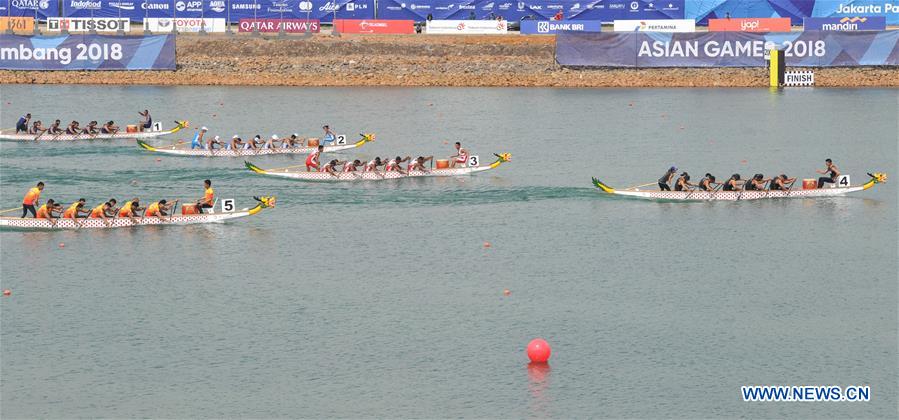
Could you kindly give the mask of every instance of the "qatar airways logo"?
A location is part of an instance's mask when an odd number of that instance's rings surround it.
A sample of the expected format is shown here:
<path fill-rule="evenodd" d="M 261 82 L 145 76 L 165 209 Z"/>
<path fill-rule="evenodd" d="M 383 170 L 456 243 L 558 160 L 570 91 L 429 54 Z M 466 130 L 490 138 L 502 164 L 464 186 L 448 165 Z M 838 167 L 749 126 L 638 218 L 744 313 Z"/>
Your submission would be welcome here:
<path fill-rule="evenodd" d="M 40 9 L 44 10 L 49 8 L 49 0 L 13 0 L 11 3 L 13 7 L 20 9 L 28 9 L 35 10 Z"/>

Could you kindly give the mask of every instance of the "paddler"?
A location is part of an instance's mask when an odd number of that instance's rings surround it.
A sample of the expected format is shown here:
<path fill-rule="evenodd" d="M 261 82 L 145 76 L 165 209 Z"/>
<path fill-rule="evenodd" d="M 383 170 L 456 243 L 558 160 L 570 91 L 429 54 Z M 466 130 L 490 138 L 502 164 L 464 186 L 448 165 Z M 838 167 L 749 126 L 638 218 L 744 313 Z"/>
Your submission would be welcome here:
<path fill-rule="evenodd" d="M 195 135 L 191 143 L 191 149 L 204 148 L 203 138 L 208 130 L 204 125 Z"/>
<path fill-rule="evenodd" d="M 325 133 L 322 139 L 322 144 L 325 145 L 329 145 L 335 141 L 336 141 L 336 136 L 330 128 L 329 125 L 325 125 L 322 127 Z"/>
<path fill-rule="evenodd" d="M 66 130 L 66 134 L 73 135 L 77 135 L 81 133 L 81 130 L 79 126 L 79 122 L 74 120 L 67 126 Z"/>
<path fill-rule="evenodd" d="M 324 145 L 319 145 L 316 150 L 309 154 L 305 161 L 305 165 L 308 173 L 313 170 L 318 171 L 320 167 L 320 160 L 321 154 L 324 149 Z"/>
<path fill-rule="evenodd" d="M 299 137 L 297 133 L 293 133 L 290 137 L 282 141 L 281 148 L 292 148 L 298 145 L 302 146 L 303 142 Z"/>
<path fill-rule="evenodd" d="M 372 160 L 366 163 L 363 169 L 363 172 L 378 172 L 377 168 L 384 165 L 380 157 L 377 157 Z"/>
<path fill-rule="evenodd" d="M 105 220 L 109 218 L 114 217 L 114 210 L 115 200 L 110 200 L 99 205 L 93 208 L 89 214 L 89 218 L 97 218 Z M 109 224 L 107 220 L 107 225 Z"/>
<path fill-rule="evenodd" d="M 358 159 L 356 159 L 352 161 L 348 161 L 344 164 L 342 172 L 347 173 L 351 173 L 356 172 L 358 167 L 363 165 L 361 161 Z"/>
<path fill-rule="evenodd" d="M 211 139 L 207 141 L 205 148 L 208 150 L 213 150 L 215 149 L 215 145 L 218 145 L 223 148 L 225 146 L 225 142 L 221 141 L 220 137 L 217 135 Z"/>
<path fill-rule="evenodd" d="M 84 210 L 84 206 L 86 202 L 84 198 L 80 198 L 79 200 L 71 204 L 64 212 L 62 217 L 68 219 L 76 219 L 80 216 L 84 215 L 85 216 L 89 215 L 90 211 Z"/>
<path fill-rule="evenodd" d="M 322 166 L 321 171 L 329 174 L 337 178 L 339 175 L 337 168 L 340 163 L 338 159 L 333 159 Z"/>
<path fill-rule="evenodd" d="M 420 156 L 410 162 L 408 166 L 408 172 L 417 171 L 428 173 L 430 171 L 423 165 L 427 161 L 433 161 L 433 156 L 424 157 Z"/>
<path fill-rule="evenodd" d="M 455 142 L 454 146 L 456 150 L 456 154 L 450 157 L 451 163 L 451 168 L 454 168 L 458 164 L 464 167 L 467 163 L 469 155 L 469 152 L 461 146 L 461 142 Z"/>
<path fill-rule="evenodd" d="M 695 187 L 696 185 L 689 182 L 690 176 L 685 170 L 678 178 L 675 183 L 674 190 L 677 191 L 685 191 L 690 189 L 690 187 Z"/>
<path fill-rule="evenodd" d="M 817 173 L 826 175 L 829 174 L 829 176 L 823 177 L 819 177 L 817 184 L 817 188 L 822 188 L 825 183 L 836 183 L 840 175 L 840 171 L 832 161 L 830 158 L 825 160 L 826 169 L 822 170 L 816 170 Z"/>
<path fill-rule="evenodd" d="M 739 186 L 740 180 L 740 174 L 734 174 L 723 184 L 722 191 L 740 191 L 741 189 L 740 184 Z"/>
<path fill-rule="evenodd" d="M 170 216 L 166 211 L 172 208 L 177 202 L 177 200 L 170 204 L 164 199 L 163 199 L 153 203 L 149 204 L 145 213 L 145 217 L 157 217 L 161 219 L 165 216 Z"/>
<path fill-rule="evenodd" d="M 54 219 L 59 217 L 59 213 L 63 212 L 62 211 L 62 206 L 54 201 L 53 199 L 48 199 L 47 202 L 39 207 L 36 213 L 35 218 L 40 219 Z M 57 213 L 54 216 L 54 212 Z"/>
<path fill-rule="evenodd" d="M 39 201 L 40 195 L 43 189 L 45 184 L 42 182 L 38 182 L 35 187 L 32 187 L 26 194 L 23 199 L 22 206 L 23 209 L 21 218 L 25 218 L 28 212 L 30 211 L 33 217 L 36 217 L 36 210 L 35 205 L 37 205 Z"/>
<path fill-rule="evenodd" d="M 26 113 L 25 115 L 19 118 L 16 124 L 16 129 L 15 134 L 22 132 L 28 133 L 29 123 L 32 117 L 30 113 Z"/>
<path fill-rule="evenodd" d="M 34 122 L 31 128 L 28 133 L 29 134 L 37 135 L 41 135 L 48 130 L 42 127 L 42 121 L 39 120 Z"/>
<path fill-rule="evenodd" d="M 47 130 L 48 134 L 53 135 L 57 135 L 62 134 L 64 130 L 60 127 L 61 123 L 60 119 L 56 119 Z"/>
<path fill-rule="evenodd" d="M 140 207 L 139 198 L 136 197 L 131 200 L 125 202 L 116 215 L 120 218 L 129 218 L 133 223 L 137 223 L 135 215 L 140 215 L 140 211 L 145 209 Z"/>
<path fill-rule="evenodd" d="M 797 178 L 788 178 L 786 174 L 781 174 L 781 175 L 774 177 L 769 185 L 769 190 L 778 190 L 787 191 L 791 189 L 787 184 L 791 184 L 795 182 Z"/>
<path fill-rule="evenodd" d="M 211 180 L 207 179 L 204 182 L 204 196 L 196 202 L 197 209 L 200 214 L 202 214 L 204 208 L 212 209 L 215 202 L 215 194 L 214 190 L 211 186 Z"/>
<path fill-rule="evenodd" d="M 757 173 L 744 184 L 744 190 L 751 191 L 760 191 L 765 190 L 765 185 L 769 180 L 764 178 L 763 174 Z"/>
<path fill-rule="evenodd" d="M 401 158 L 400 156 L 396 156 L 395 158 L 390 160 L 385 166 L 385 172 L 397 172 L 406 176 L 406 172 L 402 168 L 400 164 L 411 159 L 411 157 Z"/>
<path fill-rule="evenodd" d="M 231 140 L 230 142 L 226 147 L 226 149 L 231 150 L 239 150 L 244 149 L 248 147 L 241 139 L 238 135 L 233 135 Z"/>
<path fill-rule="evenodd" d="M 721 185 L 716 183 L 716 178 L 712 175 L 710 173 L 706 173 L 704 177 L 700 181 L 698 185 L 701 190 L 706 191 L 713 191 L 714 189 L 713 185 Z"/>
<path fill-rule="evenodd" d="M 276 142 L 280 142 L 279 136 L 275 134 L 274 134 L 267 140 L 266 140 L 262 148 L 265 149 L 273 149 L 276 147 L 275 144 Z"/>
<path fill-rule="evenodd" d="M 148 110 L 145 109 L 143 112 L 138 112 L 141 118 L 139 125 L 141 131 L 146 131 L 151 129 L 152 125 L 152 118 Z"/>
<path fill-rule="evenodd" d="M 658 180 L 658 184 L 661 191 L 671 191 L 669 184 L 677 173 L 677 169 L 675 166 L 671 166 L 665 174 Z"/>
<path fill-rule="evenodd" d="M 119 130 L 119 126 L 115 125 L 114 121 L 111 120 L 107 122 L 107 123 L 103 125 L 101 129 L 101 133 L 106 134 L 116 134 Z"/>
<path fill-rule="evenodd" d="M 255 136 L 251 139 L 245 142 L 246 146 L 245 145 L 245 149 L 257 149 L 259 145 L 263 144 L 263 142 L 260 135 L 256 134 L 258 135 Z"/>
<path fill-rule="evenodd" d="M 98 122 L 96 121 L 92 121 L 82 130 L 82 134 L 84 134 L 95 135 L 99 133 L 99 129 L 97 128 Z"/>

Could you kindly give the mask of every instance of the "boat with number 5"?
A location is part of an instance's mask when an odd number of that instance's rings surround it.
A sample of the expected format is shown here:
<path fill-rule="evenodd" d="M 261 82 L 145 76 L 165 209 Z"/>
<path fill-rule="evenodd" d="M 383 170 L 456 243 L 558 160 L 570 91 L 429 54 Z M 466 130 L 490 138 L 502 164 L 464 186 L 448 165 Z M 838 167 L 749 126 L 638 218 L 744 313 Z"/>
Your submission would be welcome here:
<path fill-rule="evenodd" d="M 850 185 L 848 176 L 844 177 L 846 186 L 841 186 L 839 182 L 832 187 L 816 188 L 801 188 L 786 190 L 778 190 L 704 191 L 700 190 L 682 191 L 643 190 L 635 187 L 624 189 L 615 189 L 593 177 L 594 186 L 607 194 L 626 197 L 652 200 L 669 201 L 739 201 L 763 199 L 788 198 L 807 198 L 840 196 L 855 192 L 867 190 L 877 184 L 886 182 L 888 176 L 883 173 L 868 173 L 869 179 L 862 185 Z M 813 184 L 806 187 L 814 187 Z"/>
<path fill-rule="evenodd" d="M 47 141 L 54 142 L 97 140 L 142 139 L 148 139 L 160 137 L 178 132 L 183 129 L 188 127 L 189 121 L 175 121 L 176 126 L 168 130 L 141 131 L 133 132 L 121 131 L 114 134 L 65 134 L 53 135 L 45 132 L 39 135 L 22 133 L 16 134 L 14 130 L 4 130 L 0 131 L 0 141 L 7 141 L 30 142 L 32 141 L 43 142 Z"/>
<path fill-rule="evenodd" d="M 342 172 L 336 173 L 299 171 L 288 168 L 264 169 L 245 161 L 245 167 L 255 173 L 270 176 L 312 182 L 345 182 L 390 180 L 425 177 L 441 177 L 462 176 L 474 174 L 497 168 L 503 163 L 511 161 L 511 153 L 495 154 L 496 160 L 487 166 L 468 166 L 456 168 L 434 169 L 426 171 L 415 170 L 407 173 L 393 172 Z"/>
<path fill-rule="evenodd" d="M 22 218 L 18 217 L 0 217 L 0 229 L 19 230 L 65 230 L 100 229 L 145 226 L 168 225 L 181 225 L 215 223 L 221 223 L 230 220 L 254 215 L 267 208 L 275 207 L 276 197 L 270 197 L 252 197 L 258 202 L 254 207 L 237 210 L 198 214 L 198 213 L 176 215 L 157 217 L 135 217 L 134 220 L 127 217 L 103 218 L 87 218 L 69 219 L 65 218 L 51 219 Z M 233 209 L 233 200 L 223 200 L 223 209 L 227 209 L 229 204 Z"/>
<path fill-rule="evenodd" d="M 189 144 L 184 143 L 162 146 L 152 146 L 140 140 L 137 140 L 138 145 L 142 148 L 148 151 L 180 156 L 205 157 L 239 157 L 265 155 L 300 154 L 307 154 L 311 153 L 317 149 L 317 147 L 285 147 L 245 149 L 214 149 L 210 150 L 205 148 L 191 149 Z M 375 140 L 375 134 L 359 134 L 363 137 L 355 143 L 347 144 L 345 136 L 338 136 L 343 138 L 343 144 L 340 144 L 324 146 L 323 151 L 325 153 L 342 151 L 361 147 L 367 143 Z"/>

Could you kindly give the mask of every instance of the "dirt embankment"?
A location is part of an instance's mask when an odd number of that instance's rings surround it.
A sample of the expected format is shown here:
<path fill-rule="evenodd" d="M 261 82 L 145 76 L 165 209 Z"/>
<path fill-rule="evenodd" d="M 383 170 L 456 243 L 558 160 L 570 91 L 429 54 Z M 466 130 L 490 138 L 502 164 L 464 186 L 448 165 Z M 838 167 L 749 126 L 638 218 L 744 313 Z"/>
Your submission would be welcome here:
<path fill-rule="evenodd" d="M 51 83 L 186 85 L 278 85 L 301 86 L 497 86 L 552 87 L 750 87 L 767 86 L 767 71 L 761 68 L 737 69 L 613 69 L 580 70 L 560 68 L 554 61 L 554 37 L 535 36 L 461 36 L 390 35 L 376 36 L 344 35 L 340 37 L 319 34 L 308 38 L 294 37 L 253 37 L 246 35 L 179 36 L 177 43 L 178 70 L 174 71 L 151 71 L 111 72 L 106 71 L 62 72 L 0 71 L 0 83 Z M 836 87 L 880 86 L 899 87 L 899 68 L 835 68 L 816 70 L 816 85 Z"/>

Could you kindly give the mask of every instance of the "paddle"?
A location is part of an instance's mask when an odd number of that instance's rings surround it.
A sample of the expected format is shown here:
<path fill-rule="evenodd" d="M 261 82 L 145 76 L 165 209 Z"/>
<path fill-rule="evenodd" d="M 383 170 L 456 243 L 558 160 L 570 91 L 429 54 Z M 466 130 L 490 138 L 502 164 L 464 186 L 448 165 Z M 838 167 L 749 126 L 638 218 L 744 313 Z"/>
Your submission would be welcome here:
<path fill-rule="evenodd" d="M 626 188 L 626 190 L 630 190 L 634 189 L 649 186 L 658 184 L 656 183 L 658 182 L 654 182 L 652 183 L 648 183 L 640 185 L 630 187 Z"/>

